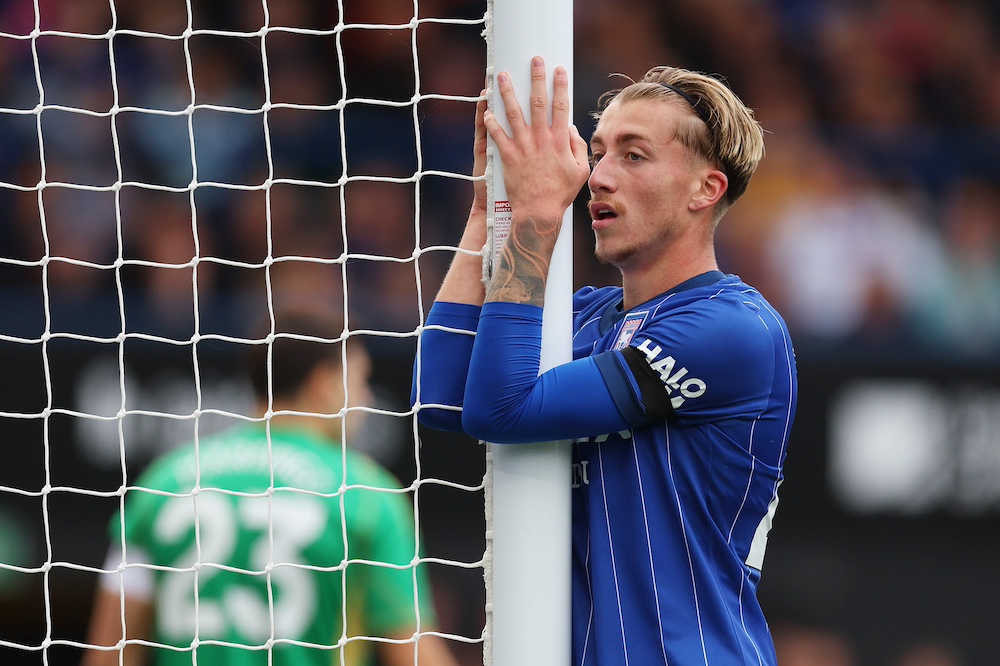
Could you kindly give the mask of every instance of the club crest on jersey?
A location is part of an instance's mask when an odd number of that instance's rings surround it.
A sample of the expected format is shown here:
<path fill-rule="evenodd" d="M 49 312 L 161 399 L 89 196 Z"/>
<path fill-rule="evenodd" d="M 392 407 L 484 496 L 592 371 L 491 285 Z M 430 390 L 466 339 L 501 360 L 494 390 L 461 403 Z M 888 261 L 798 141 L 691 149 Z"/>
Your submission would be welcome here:
<path fill-rule="evenodd" d="M 628 314 L 623 323 L 618 336 L 612 349 L 619 351 L 625 349 L 631 342 L 634 336 L 645 321 L 648 315 L 648 311 L 640 311 Z"/>
<path fill-rule="evenodd" d="M 688 399 L 699 397 L 705 393 L 707 386 L 703 380 L 695 377 L 688 377 L 689 370 L 684 367 L 678 368 L 676 360 L 670 354 L 661 360 L 662 348 L 645 338 L 637 348 L 644 353 L 650 366 L 659 376 L 671 397 L 671 403 L 674 409 L 678 408 Z"/>

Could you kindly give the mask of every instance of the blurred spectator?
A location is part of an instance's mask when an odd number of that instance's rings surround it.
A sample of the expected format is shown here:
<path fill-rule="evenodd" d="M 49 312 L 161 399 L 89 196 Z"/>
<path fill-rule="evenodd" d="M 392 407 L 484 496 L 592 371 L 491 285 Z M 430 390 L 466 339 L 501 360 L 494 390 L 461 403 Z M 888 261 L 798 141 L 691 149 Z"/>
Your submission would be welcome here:
<path fill-rule="evenodd" d="M 916 327 L 923 339 L 937 351 L 948 350 L 978 356 L 1000 352 L 1000 206 L 1000 191 L 995 187 L 979 181 L 965 181 L 956 184 L 949 193 L 942 212 L 942 226 L 945 254 L 943 262 L 923 267 L 928 287 L 915 305 Z"/>
<path fill-rule="evenodd" d="M 805 335 L 832 343 L 851 338 L 864 344 L 892 342 L 904 334 L 904 315 L 917 296 L 927 269 L 939 261 L 939 240 L 928 227 L 922 202 L 892 192 L 864 179 L 862 173 L 831 151 L 819 149 L 809 158 L 808 183 L 778 211 L 769 253 L 774 285 L 780 289 L 774 296 L 787 315 L 790 327 Z"/>
<path fill-rule="evenodd" d="M 589 114 L 594 111 L 593 104 L 604 91 L 626 86 L 629 80 L 621 76 L 639 78 L 653 66 L 663 63 L 684 65 L 663 38 L 661 28 L 664 24 L 664 10 L 659 4 L 641 0 L 617 0 L 613 2 L 590 0 L 576 14 L 575 39 L 587 47 L 577 50 L 574 85 L 574 98 L 579 101 L 575 113 L 583 136 L 588 139 L 596 124 Z"/>
<path fill-rule="evenodd" d="M 931 642 L 921 642 L 904 650 L 900 656 L 893 662 L 893 666 L 962 666 L 964 662 L 959 657 L 952 649 L 944 645 Z"/>
<path fill-rule="evenodd" d="M 788 624 L 776 625 L 772 630 L 778 663 L 782 666 L 858 666 L 853 650 L 847 640 L 837 632 L 828 629 Z"/>
<path fill-rule="evenodd" d="M 186 341 L 193 334 L 196 314 L 212 312 L 216 266 L 210 262 L 195 262 L 197 257 L 214 256 L 214 241 L 209 230 L 201 225 L 195 230 L 192 226 L 192 210 L 186 194 L 166 194 L 141 191 L 129 200 L 132 204 L 123 216 L 122 230 L 123 240 L 127 247 L 125 258 L 133 263 L 122 269 L 123 281 L 126 286 L 126 327 L 128 331 L 158 334 Z"/>
<path fill-rule="evenodd" d="M 165 0 L 124 4 L 114 18 L 105 3 L 39 2 L 41 28 L 101 36 L 117 21 L 114 41 L 45 34 L 36 40 L 40 77 L 36 80 L 31 44 L 25 40 L 0 38 L 0 106 L 28 110 L 45 101 L 39 125 L 29 116 L 0 114 L 0 138 L 9 149 L 0 160 L 0 180 L 31 188 L 43 178 L 47 185 L 40 202 L 28 191 L 2 229 L 9 258 L 66 257 L 49 262 L 49 283 L 54 290 L 114 297 L 107 276 L 76 261 L 109 267 L 118 253 L 114 185 L 118 180 L 184 190 L 195 186 L 199 232 L 218 259 L 263 263 L 268 241 L 262 206 L 247 218 L 245 201 L 271 187 L 271 242 L 276 250 L 298 236 L 329 261 L 343 252 L 338 189 L 344 176 L 412 176 L 418 169 L 466 174 L 471 103 L 436 99 L 438 95 L 476 97 L 482 85 L 485 53 L 477 26 L 412 21 L 416 18 L 479 18 L 486 8 L 479 1 L 447 0 L 350 4 L 344 11 L 297 1 L 263 9 L 206 2 L 191 8 Z M 644 0 L 587 1 L 577 13 L 576 91 L 582 101 L 620 83 L 608 74 L 636 75 L 658 61 L 731 74 L 728 82 L 748 99 L 771 136 L 754 195 L 735 208 L 719 231 L 725 267 L 755 281 L 776 300 L 787 300 L 790 326 L 840 350 L 903 339 L 926 345 L 967 346 L 973 354 L 996 354 L 996 269 L 991 239 L 978 196 L 956 208 L 969 180 L 993 189 L 1000 180 L 1000 88 L 996 15 L 979 2 L 943 3 L 932 0 L 885 0 L 869 4 L 827 2 L 690 0 L 665 5 Z M 467 206 L 464 181 L 425 174 L 402 202 L 395 192 L 408 186 L 350 181 L 344 193 L 351 252 L 406 260 L 415 250 L 417 215 L 422 248 L 452 237 L 441 222 Z M 365 311 L 377 300 L 409 312 L 416 293 L 412 265 L 367 260 L 352 266 L 354 303 Z M 222 263 L 200 296 L 261 283 L 252 270 Z M 290 208 L 269 178 L 322 185 L 326 194 Z M 1 3 L 0 30 L 25 36 L 34 26 L 34 13 L 15 3 Z M 590 233 L 580 230 L 577 275 L 607 271 L 589 257 Z M 432 282 L 448 262 L 441 252 L 421 256 L 421 272 Z M 5 268 L 0 277 L 25 284 L 25 272 Z M 576 122 L 589 134 L 588 108 L 579 107 Z M 410 328 L 410 313 L 388 327 Z M 179 38 L 190 23 L 198 31 L 185 40 Z M 309 256 L 308 246 L 298 242 L 295 255 Z"/>
<path fill-rule="evenodd" d="M 416 247 L 416 214 L 413 184 L 365 180 L 358 180 L 345 184 L 345 215 L 347 246 L 350 257 L 348 276 L 348 296 L 352 311 L 361 317 L 366 326 L 395 331 L 413 330 L 418 326 L 416 284 L 413 265 L 391 260 L 412 257 Z M 444 274 L 436 275 L 432 265 L 424 263 L 422 268 L 435 285 Z M 362 288 L 361 297 L 351 292 L 356 284 Z M 434 289 L 425 294 L 428 307 Z"/>

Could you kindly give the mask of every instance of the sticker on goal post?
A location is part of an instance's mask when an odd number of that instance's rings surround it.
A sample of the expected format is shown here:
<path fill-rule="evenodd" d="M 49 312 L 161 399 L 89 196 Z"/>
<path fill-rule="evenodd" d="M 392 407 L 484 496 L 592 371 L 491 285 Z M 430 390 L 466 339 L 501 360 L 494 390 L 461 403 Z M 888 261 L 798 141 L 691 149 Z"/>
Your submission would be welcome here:
<path fill-rule="evenodd" d="M 492 253 L 493 251 L 493 265 L 497 264 L 499 257 L 500 251 L 510 232 L 512 221 L 512 209 L 509 201 L 495 201 L 494 206 L 493 237 Z"/>

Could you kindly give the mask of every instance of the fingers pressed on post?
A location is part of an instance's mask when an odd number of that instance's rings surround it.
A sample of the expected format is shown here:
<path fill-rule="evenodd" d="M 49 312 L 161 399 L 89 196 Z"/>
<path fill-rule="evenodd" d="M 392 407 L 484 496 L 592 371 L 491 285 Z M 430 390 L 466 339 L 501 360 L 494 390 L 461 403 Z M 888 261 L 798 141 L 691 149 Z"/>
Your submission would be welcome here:
<path fill-rule="evenodd" d="M 569 79 L 567 70 L 561 66 L 557 66 L 553 73 L 552 127 L 555 129 L 562 129 L 570 126 L 570 112 Z"/>
<path fill-rule="evenodd" d="M 547 128 L 549 124 L 547 84 L 546 72 L 544 60 L 539 56 L 534 56 L 531 61 L 531 70 L 530 111 L 532 127 L 537 131 Z"/>
<path fill-rule="evenodd" d="M 480 95 L 484 98 L 477 101 L 475 120 L 475 136 L 476 140 L 485 139 L 486 130 L 485 132 L 484 118 L 488 110 L 488 104 L 485 98 L 486 90 L 484 89 Z"/>
<path fill-rule="evenodd" d="M 484 116 L 487 110 L 487 103 L 485 98 L 487 90 L 483 89 L 477 102 L 474 129 L 473 155 L 474 159 L 472 176 L 478 178 L 484 176 L 486 169 L 487 132 L 484 121 Z M 484 180 L 479 180 L 474 183 L 475 198 L 473 206 L 485 210 L 487 203 L 486 184 Z"/>
<path fill-rule="evenodd" d="M 586 143 L 571 122 L 568 71 L 564 66 L 553 69 L 552 93 L 548 93 L 548 81 L 544 58 L 535 55 L 531 60 L 530 98 L 528 108 L 522 108 L 518 104 L 511 79 L 505 71 L 496 75 L 496 85 L 510 123 L 510 131 L 506 132 L 499 118 L 487 111 L 483 118 L 485 128 L 494 143 L 502 166 L 507 198 L 520 216 L 540 220 L 561 220 L 565 208 L 570 205 L 589 175 Z"/>
<path fill-rule="evenodd" d="M 482 118 L 485 131 L 497 146 L 499 149 L 509 143 L 510 139 L 501 125 L 497 120 L 492 110 L 485 108 Z M 497 87 L 500 88 L 500 78 L 506 76 L 502 72 L 497 78 Z"/>
<path fill-rule="evenodd" d="M 525 125 L 524 116 L 515 94 L 514 87 L 509 75 L 507 72 L 500 72 L 496 78 L 497 89 L 499 93 L 504 106 L 504 111 L 512 133 Z"/>

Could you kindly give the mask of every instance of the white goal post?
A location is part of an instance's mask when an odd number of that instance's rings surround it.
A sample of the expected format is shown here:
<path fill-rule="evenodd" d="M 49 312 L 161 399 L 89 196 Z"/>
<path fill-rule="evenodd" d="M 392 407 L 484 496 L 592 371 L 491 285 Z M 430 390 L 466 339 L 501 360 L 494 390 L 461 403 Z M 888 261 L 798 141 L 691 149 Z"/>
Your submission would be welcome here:
<path fill-rule="evenodd" d="M 445 205 L 422 188 L 468 192 L 470 176 L 448 152 L 460 121 L 471 127 L 482 71 L 469 73 L 449 40 L 455 30 L 488 64 L 487 76 L 508 70 L 522 104 L 528 100 L 530 57 L 541 54 L 549 65 L 573 69 L 573 0 L 471 0 L 465 3 L 412 0 L 317 3 L 288 1 L 124 3 L 114 0 L 75 0 L 62 3 L 26 2 L 0 10 L 0 205 L 4 206 L 0 253 L 0 358 L 9 374 L 0 389 L 0 428 L 13 446 L 0 473 L 0 527 L 8 536 L 0 551 L 0 630 L 0 662 L 33 659 L 55 664 L 87 652 L 117 653 L 125 645 L 90 645 L 83 628 L 95 579 L 126 570 L 181 572 L 180 568 L 123 558 L 106 565 L 110 516 L 138 491 L 137 475 L 161 453 L 238 423 L 263 422 L 233 358 L 250 346 L 270 344 L 274 336 L 252 337 L 242 322 L 249 310 L 272 315 L 290 302 L 313 299 L 342 310 L 344 326 L 323 343 L 358 337 L 384 349 L 414 343 L 424 317 L 424 283 L 440 278 L 442 223 L 434 216 Z M 377 402 L 348 408 L 377 420 L 367 439 L 402 440 L 397 452 L 416 473 L 403 489 L 415 502 L 415 532 L 432 525 L 452 539 L 446 502 L 425 499 L 455 492 L 465 499 L 486 495 L 486 554 L 447 542 L 440 552 L 415 553 L 412 565 L 443 571 L 463 626 L 419 627 L 409 642 L 440 635 L 465 659 L 482 648 L 484 661 L 495 666 L 567 664 L 570 657 L 570 444 L 560 441 L 513 447 L 486 446 L 486 477 L 454 478 L 431 458 L 441 445 L 418 439 L 412 411 L 404 403 Z M 571 351 L 572 229 L 567 210 L 549 277 L 543 321 L 542 369 L 568 361 Z M 480 567 L 486 577 L 486 627 L 453 589 L 471 573 L 477 593 Z M 498 160 L 492 160 L 488 180 L 494 229 L 503 234 L 503 174 Z M 321 649 L 386 642 L 385 636 L 348 635 L 346 630 Z M 390 170 L 376 153 L 357 158 L 358 147 L 407 153 Z M 229 566 L 198 545 L 197 564 L 217 572 Z M 394 355 L 381 366 L 394 381 L 408 366 Z M 239 285 L 239 297 L 227 302 L 218 284 Z M 371 83 L 393 83 L 395 96 L 365 87 Z M 29 607 L 15 626 L 2 622 Z M 307 565 L 284 563 L 301 574 Z M 465 443 L 472 458 L 483 451 Z M 263 642 L 243 649 L 270 650 Z"/>
<path fill-rule="evenodd" d="M 488 608 L 484 650 L 485 664 L 496 666 L 553 665 L 570 663 L 571 503 L 570 442 L 551 442 L 526 445 L 487 445 L 487 548 L 486 567 Z M 552 71 L 558 64 L 567 68 L 573 88 L 573 0 L 492 0 L 487 15 L 489 81 L 500 71 L 509 72 L 519 103 L 526 106 L 530 88 L 530 59 L 537 54 L 546 59 L 550 100 Z M 541 371 L 569 361 L 572 355 L 572 211 L 567 209 L 551 264 L 545 295 L 543 319 Z M 510 216 L 504 189 L 502 163 L 490 149 L 487 172 L 491 217 L 492 258 L 496 257 L 509 228 Z M 498 109 L 503 103 L 491 84 L 490 108 Z M 505 113 L 494 114 L 506 126 Z"/>

